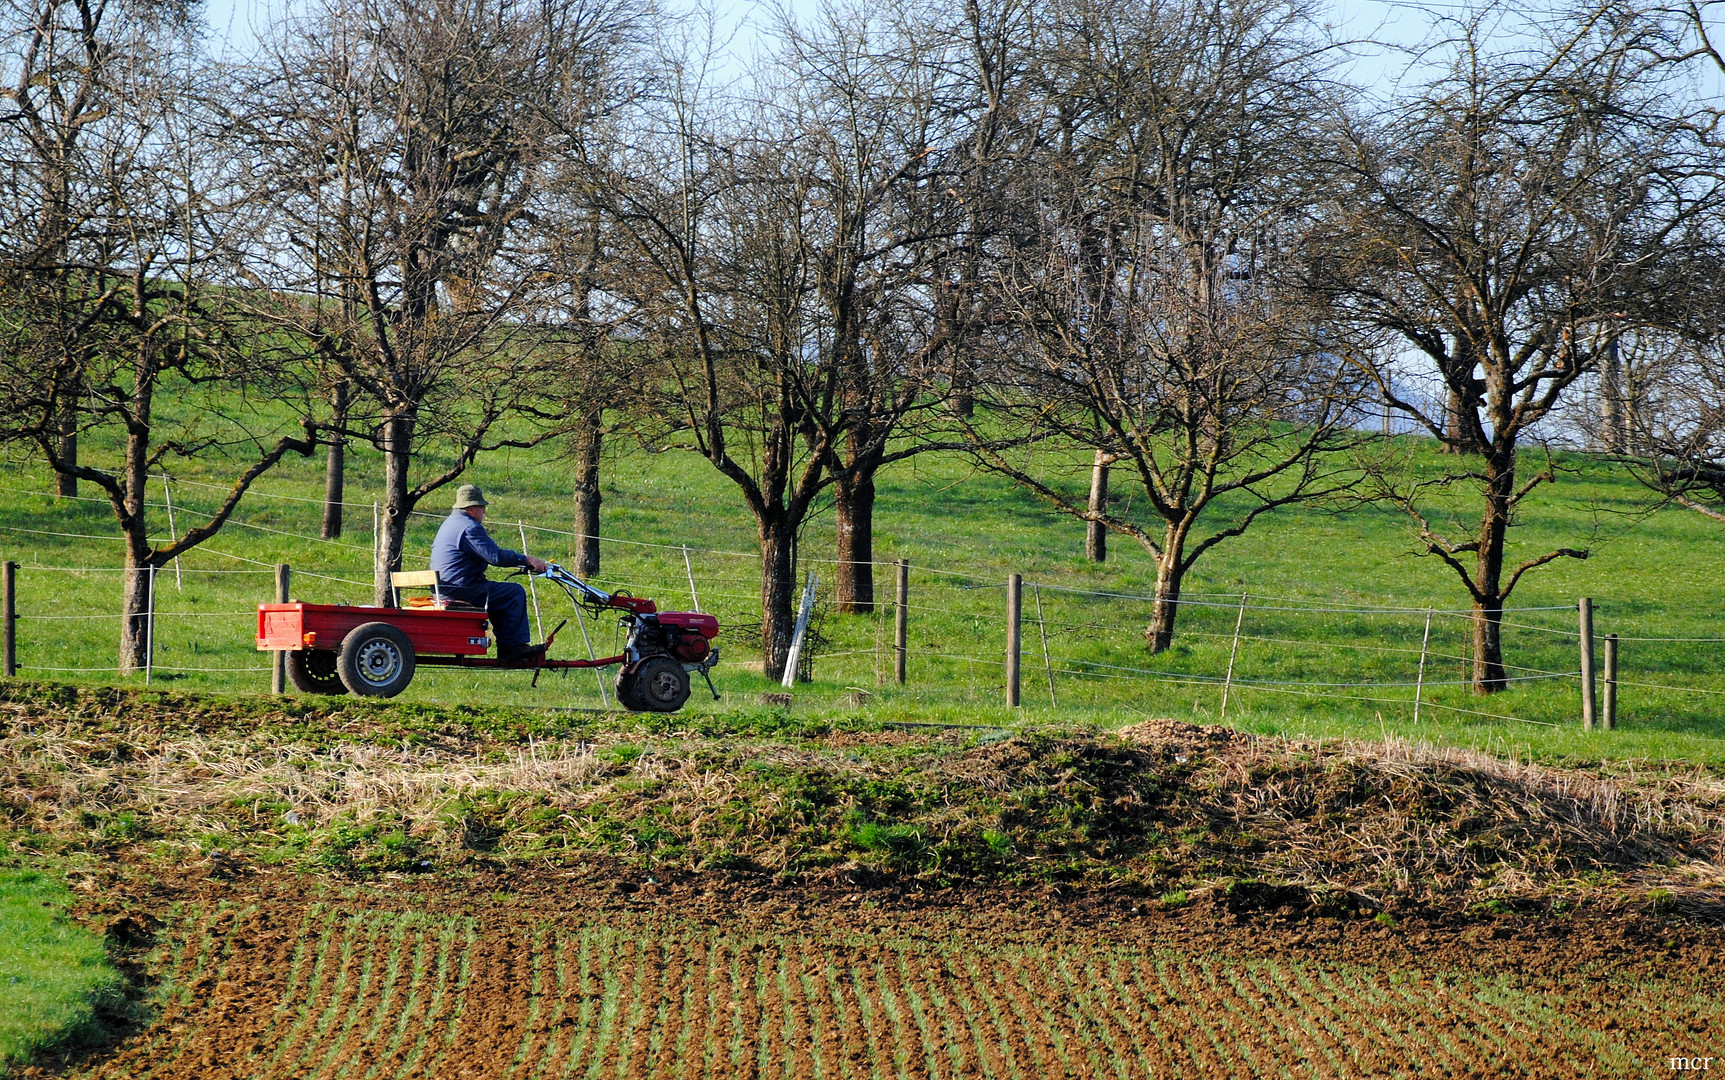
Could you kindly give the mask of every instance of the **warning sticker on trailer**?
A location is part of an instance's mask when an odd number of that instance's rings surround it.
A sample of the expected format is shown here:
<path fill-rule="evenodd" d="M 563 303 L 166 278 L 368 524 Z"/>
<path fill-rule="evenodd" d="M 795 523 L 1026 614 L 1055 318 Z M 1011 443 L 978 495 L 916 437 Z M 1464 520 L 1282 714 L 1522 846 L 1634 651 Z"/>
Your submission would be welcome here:
<path fill-rule="evenodd" d="M 481 637 L 468 637 L 468 643 L 470 646 L 489 647 L 489 637 L 479 636 Z"/>

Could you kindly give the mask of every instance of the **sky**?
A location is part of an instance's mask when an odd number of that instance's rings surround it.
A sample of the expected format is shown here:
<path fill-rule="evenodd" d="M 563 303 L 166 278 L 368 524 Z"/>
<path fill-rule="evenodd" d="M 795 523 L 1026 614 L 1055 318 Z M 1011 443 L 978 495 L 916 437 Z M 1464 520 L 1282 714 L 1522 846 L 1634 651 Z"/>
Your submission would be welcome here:
<path fill-rule="evenodd" d="M 1362 42 L 1353 49 L 1356 58 L 1347 75 L 1386 96 L 1393 91 L 1397 76 L 1404 70 L 1407 57 L 1390 46 L 1413 46 L 1429 33 L 1434 19 L 1466 10 L 1461 0 L 1432 0 L 1420 4 L 1404 0 L 1333 0 L 1327 15 L 1337 39 Z M 212 52 L 244 55 L 251 50 L 270 24 L 293 0 L 205 0 L 204 11 Z M 722 28 L 736 28 L 731 50 L 740 68 L 754 49 L 756 28 L 771 25 L 775 0 L 719 0 Z M 1716 101 L 1725 101 L 1725 77 L 1717 72 L 1705 72 L 1702 92 Z M 820 0 L 785 0 L 794 12 L 812 14 Z M 660 0 L 666 10 L 693 8 L 690 0 Z M 1725 38 L 1725 13 L 1721 13 L 1720 37 Z"/>

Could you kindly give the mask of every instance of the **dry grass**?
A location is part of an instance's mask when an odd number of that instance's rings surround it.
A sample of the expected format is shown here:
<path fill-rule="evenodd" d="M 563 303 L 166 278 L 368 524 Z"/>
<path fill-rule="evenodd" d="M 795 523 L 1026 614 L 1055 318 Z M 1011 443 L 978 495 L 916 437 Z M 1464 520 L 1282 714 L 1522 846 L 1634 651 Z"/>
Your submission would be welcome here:
<path fill-rule="evenodd" d="M 0 824 L 71 847 L 158 843 L 268 849 L 292 842 L 315 848 L 316 831 L 382 822 L 415 846 L 415 858 L 483 848 L 489 857 L 549 857 L 591 849 L 696 867 L 719 857 L 777 871 L 815 872 L 865 865 L 902 877 L 960 880 L 1047 878 L 1197 889 L 1249 878 L 1344 891 L 1374 900 L 1516 897 L 1605 889 L 1696 894 L 1725 885 L 1725 785 L 1704 773 L 1560 769 L 1404 742 L 1301 743 L 1164 720 L 1138 725 L 1112 737 L 1032 733 L 973 747 L 951 732 L 828 733 L 814 738 L 728 738 L 616 732 L 514 742 L 456 730 L 425 739 L 334 737 L 297 717 L 291 732 L 254 721 L 183 726 L 44 708 L 10 724 L 0 736 Z"/>

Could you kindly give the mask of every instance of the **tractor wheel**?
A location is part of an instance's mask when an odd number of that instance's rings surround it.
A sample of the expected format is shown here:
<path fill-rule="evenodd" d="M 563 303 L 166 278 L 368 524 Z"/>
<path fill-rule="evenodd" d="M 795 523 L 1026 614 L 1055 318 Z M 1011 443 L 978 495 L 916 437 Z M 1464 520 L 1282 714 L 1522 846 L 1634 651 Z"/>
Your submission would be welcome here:
<path fill-rule="evenodd" d="M 287 668 L 290 681 L 300 692 L 330 695 L 340 695 L 349 693 L 338 672 L 338 655 L 334 650 L 317 649 L 289 652 Z"/>
<path fill-rule="evenodd" d="M 669 657 L 659 656 L 650 658 L 641 664 L 635 679 L 634 693 L 641 706 L 648 711 L 671 713 L 680 709 L 685 703 L 690 693 L 689 677 L 681 662 Z"/>
<path fill-rule="evenodd" d="M 639 671 L 639 665 L 626 665 L 619 671 L 614 684 L 614 694 L 619 705 L 632 712 L 646 711 L 646 707 L 636 695 L 636 677 Z"/>
<path fill-rule="evenodd" d="M 411 682 L 416 666 L 415 654 L 410 641 L 402 631 L 385 622 L 371 622 L 357 627 L 344 638 L 338 655 L 337 666 L 341 682 L 354 693 L 363 696 L 392 697 L 401 692 Z"/>

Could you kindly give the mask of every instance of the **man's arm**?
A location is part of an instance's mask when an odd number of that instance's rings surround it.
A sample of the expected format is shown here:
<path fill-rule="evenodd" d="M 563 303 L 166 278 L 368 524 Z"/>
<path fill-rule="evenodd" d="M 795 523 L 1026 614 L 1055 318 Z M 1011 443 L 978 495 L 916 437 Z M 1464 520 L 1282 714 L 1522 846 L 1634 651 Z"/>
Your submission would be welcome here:
<path fill-rule="evenodd" d="M 544 561 L 513 550 L 500 548 L 480 523 L 474 522 L 464 530 L 461 544 L 473 554 L 491 565 L 502 567 L 515 567 L 526 566 L 536 572 L 543 572 L 547 565 Z"/>

